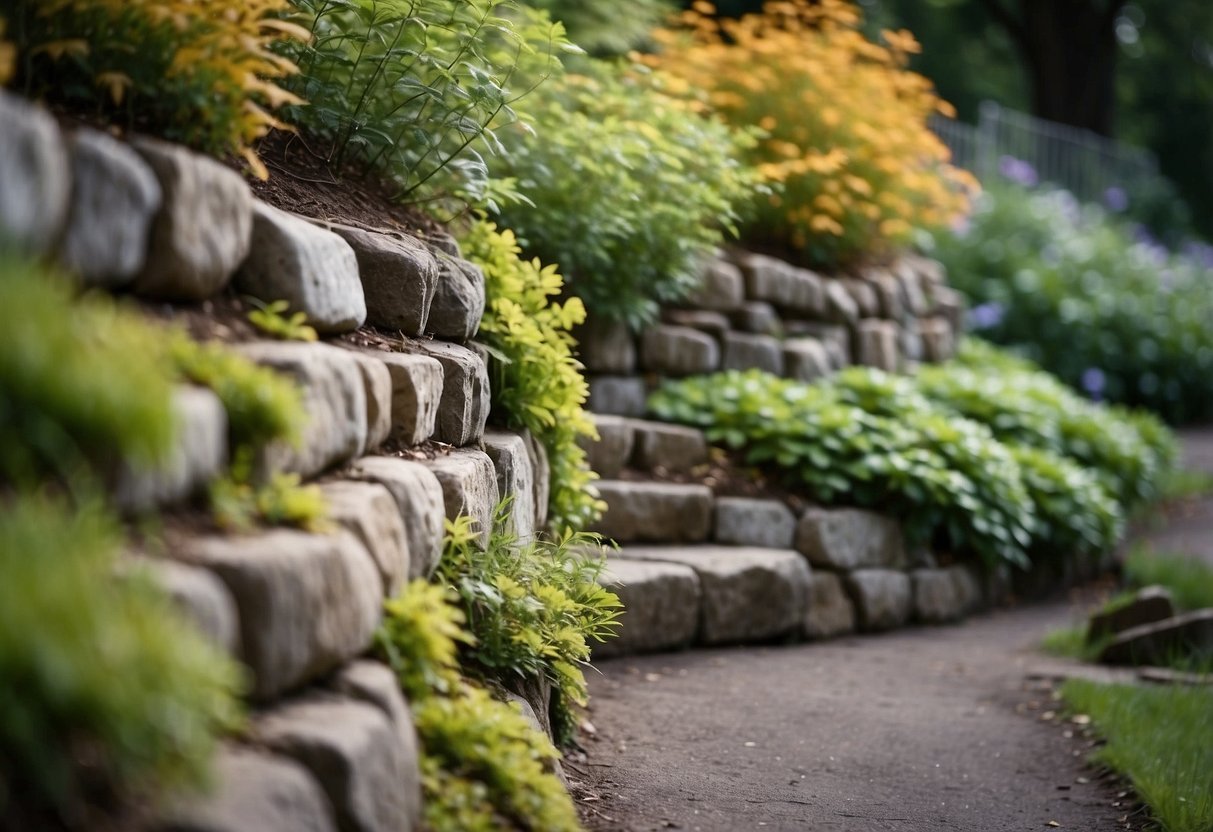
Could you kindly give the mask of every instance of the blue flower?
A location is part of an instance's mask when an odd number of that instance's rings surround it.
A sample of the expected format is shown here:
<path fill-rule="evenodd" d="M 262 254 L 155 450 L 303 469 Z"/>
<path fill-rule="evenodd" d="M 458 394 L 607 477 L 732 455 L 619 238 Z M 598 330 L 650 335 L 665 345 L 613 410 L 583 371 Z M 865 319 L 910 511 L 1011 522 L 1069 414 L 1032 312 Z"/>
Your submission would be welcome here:
<path fill-rule="evenodd" d="M 976 331 L 986 330 L 998 326 L 1005 317 L 1005 308 L 1002 304 L 995 302 L 987 302 L 971 309 L 969 313 L 969 320 L 970 328 Z"/>
<path fill-rule="evenodd" d="M 1007 155 L 1000 157 L 999 170 L 1003 177 L 1016 184 L 1026 188 L 1034 187 L 1040 180 L 1034 167 L 1029 162 Z"/>
<path fill-rule="evenodd" d="M 1089 367 L 1082 374 L 1080 384 L 1082 388 L 1092 399 L 1097 401 L 1101 399 L 1104 390 L 1106 386 L 1106 375 L 1101 369 L 1094 367 Z"/>
<path fill-rule="evenodd" d="M 1118 186 L 1112 186 L 1105 190 L 1103 196 L 1103 203 L 1108 210 L 1114 213 L 1120 213 L 1126 210 L 1129 205 L 1128 195 L 1124 189 Z"/>

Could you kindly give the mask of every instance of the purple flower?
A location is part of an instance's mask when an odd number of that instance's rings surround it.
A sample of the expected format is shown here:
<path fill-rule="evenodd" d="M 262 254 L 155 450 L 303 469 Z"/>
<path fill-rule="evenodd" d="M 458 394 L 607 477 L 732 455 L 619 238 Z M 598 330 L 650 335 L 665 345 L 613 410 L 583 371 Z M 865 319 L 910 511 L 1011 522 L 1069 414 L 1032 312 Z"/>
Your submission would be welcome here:
<path fill-rule="evenodd" d="M 1028 188 L 1034 187 L 1039 181 L 1038 173 L 1029 162 L 1007 155 L 1000 157 L 999 166 L 999 171 L 1004 178 L 1020 186 Z"/>
<path fill-rule="evenodd" d="M 969 313 L 970 328 L 976 331 L 986 330 L 998 326 L 1005 317 L 1005 308 L 1002 304 L 995 302 L 987 302 L 971 309 Z"/>
<path fill-rule="evenodd" d="M 1090 367 L 1085 370 L 1082 374 L 1080 384 L 1082 388 L 1092 399 L 1097 401 L 1101 399 L 1104 390 L 1106 386 L 1106 377 L 1104 372 L 1100 368 Z"/>
<path fill-rule="evenodd" d="M 1207 269 L 1213 269 L 1213 246 L 1203 242 L 1195 240 L 1187 240 L 1182 247 L 1182 252 L 1184 257 L 1198 266 Z"/>
<path fill-rule="evenodd" d="M 1113 213 L 1120 213 L 1126 210 L 1129 205 L 1128 195 L 1124 189 L 1118 186 L 1112 186 L 1105 190 L 1103 196 L 1103 201 L 1106 208 Z"/>

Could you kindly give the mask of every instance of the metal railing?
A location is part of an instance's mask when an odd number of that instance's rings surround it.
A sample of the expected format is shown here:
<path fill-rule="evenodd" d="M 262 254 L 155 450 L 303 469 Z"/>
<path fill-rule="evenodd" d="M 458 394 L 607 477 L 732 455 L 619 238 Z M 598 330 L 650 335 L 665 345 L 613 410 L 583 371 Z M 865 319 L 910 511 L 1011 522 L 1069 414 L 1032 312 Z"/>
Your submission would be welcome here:
<path fill-rule="evenodd" d="M 932 120 L 931 127 L 951 150 L 953 163 L 970 171 L 983 181 L 1017 172 L 1009 160 L 1029 163 L 1031 172 L 1039 179 L 1065 188 L 1083 201 L 1102 201 L 1110 189 L 1119 188 L 1134 193 L 1156 182 L 1160 176 L 1156 158 L 1148 151 L 1121 143 L 1086 130 L 1044 120 L 986 101 L 980 107 L 979 122 L 976 126 L 940 117 Z M 1019 173 L 1029 170 L 1020 166 Z"/>

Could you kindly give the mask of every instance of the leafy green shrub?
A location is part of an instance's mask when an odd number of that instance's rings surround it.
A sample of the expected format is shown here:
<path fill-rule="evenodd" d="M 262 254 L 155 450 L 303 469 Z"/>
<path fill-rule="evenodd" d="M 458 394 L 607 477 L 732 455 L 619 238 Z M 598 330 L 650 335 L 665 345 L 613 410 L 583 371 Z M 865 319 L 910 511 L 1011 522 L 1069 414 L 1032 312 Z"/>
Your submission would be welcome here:
<path fill-rule="evenodd" d="M 1036 513 L 1037 522 L 1033 540 L 1047 543 L 1047 550 L 1039 553 L 1065 557 L 1080 554 L 1097 554 L 1111 550 L 1122 536 L 1124 524 L 1123 511 L 1104 485 L 1104 480 L 1093 471 L 1055 453 L 1021 445 L 1010 445 L 1011 450 Z"/>
<path fill-rule="evenodd" d="M 290 110 L 290 117 L 308 134 L 324 142 L 318 150 L 335 169 L 351 164 L 365 173 L 372 171 L 394 184 L 400 197 L 415 200 L 433 195 L 441 184 L 474 203 L 492 196 L 498 183 L 490 183 L 481 150 L 500 151 L 495 131 L 520 117 L 513 106 L 534 84 L 561 68 L 557 54 L 570 48 L 560 27 L 541 13 L 512 0 L 290 0 L 299 13 L 295 20 L 314 35 L 310 44 L 286 43 L 286 51 L 303 70 L 288 83 L 310 106 Z"/>
<path fill-rule="evenodd" d="M 464 650 L 472 667 L 501 676 L 544 677 L 553 685 L 553 724 L 569 730 L 574 723 L 570 716 L 572 704 L 584 705 L 588 694 L 581 666 L 589 662 L 589 639 L 601 642 L 613 634 L 620 608 L 619 599 L 596 583 L 604 562 L 586 557 L 583 550 L 599 542 L 595 535 L 574 534 L 553 542 L 539 541 L 521 542 L 507 530 L 508 500 L 499 506 L 489 543 L 483 551 L 477 544 L 478 534 L 472 530 L 470 517 L 448 525 L 439 571 L 443 579 L 457 591 L 475 641 Z M 570 739 L 557 731 L 557 741 Z"/>
<path fill-rule="evenodd" d="M 288 301 L 280 300 L 267 304 L 251 297 L 250 300 L 256 307 L 248 313 L 247 318 L 258 330 L 273 337 L 285 340 L 293 340 L 313 342 L 319 338 L 315 329 L 307 324 L 306 312 L 297 311 L 287 316 L 290 306 Z"/>
<path fill-rule="evenodd" d="M 300 102 L 276 84 L 295 71 L 295 66 L 270 52 L 270 47 L 307 34 L 278 17 L 288 8 L 287 0 L 3 0 L 0 9 L 8 15 L 19 56 L 17 82 L 33 95 L 60 102 L 80 111 L 218 154 L 241 153 L 262 179 L 267 173 L 251 148 L 254 142 L 280 123 L 269 112 L 283 104 Z"/>
<path fill-rule="evenodd" d="M 239 725 L 239 668 L 177 617 L 169 602 L 138 574 L 114 578 L 115 556 L 121 539 L 117 524 L 93 506 L 74 511 L 44 497 L 8 497 L 0 505 L 0 748 L 0 814 L 12 828 L 99 828 L 98 807 L 117 809 L 130 801 L 161 797 L 169 787 L 197 785 L 203 780 L 216 733 Z"/>
<path fill-rule="evenodd" d="M 569 330 L 584 321 L 585 310 L 579 298 L 569 298 L 562 304 L 555 302 L 564 284 L 554 266 L 542 267 L 538 260 L 522 261 L 513 233 L 483 221 L 473 224 L 461 240 L 463 254 L 483 268 L 486 279 L 487 308 L 480 324 L 480 338 L 493 349 L 498 360 L 491 362 L 493 403 L 495 411 L 506 414 L 511 427 L 528 429 L 546 448 L 551 474 L 549 525 L 556 530 L 585 528 L 599 516 L 604 507 L 590 487 L 594 477 L 577 439 L 596 436 L 594 426 L 583 408 L 589 390 L 573 351 L 576 345 Z"/>
<path fill-rule="evenodd" d="M 1095 398 L 1149 408 L 1173 423 L 1213 418 L 1213 332 L 1207 324 L 1213 317 L 1213 272 L 1193 260 L 1171 255 L 1155 246 L 1137 242 L 1097 207 L 1080 205 L 1065 191 L 1046 190 L 1031 192 L 1005 187 L 992 189 L 983 196 L 968 228 L 961 234 L 939 236 L 934 254 L 947 266 L 951 283 L 973 299 L 972 326 L 982 337 L 1014 347 L 1075 388 Z"/>
<path fill-rule="evenodd" d="M 622 55 L 641 45 L 648 39 L 652 29 L 671 13 L 674 5 L 670 0 L 596 0 L 590 3 L 583 0 L 530 0 L 530 5 L 546 10 L 553 20 L 562 22 L 571 41 L 595 55 Z"/>
<path fill-rule="evenodd" d="M 527 103 L 535 121 L 533 132 L 514 127 L 498 134 L 507 151 L 490 161 L 493 176 L 516 178 L 518 189 L 530 202 L 501 205 L 497 213 L 501 224 L 516 231 L 526 254 L 559 265 L 569 289 L 598 314 L 639 326 L 655 318 L 659 304 L 680 298 L 697 286 L 699 259 L 716 247 L 738 218 L 737 205 L 748 198 L 756 186 L 756 174 L 737 159 L 754 142 L 748 134 L 696 114 L 690 104 L 663 93 L 660 77 L 625 76 L 609 65 L 599 62 L 586 64 L 584 73 L 544 83 Z"/>

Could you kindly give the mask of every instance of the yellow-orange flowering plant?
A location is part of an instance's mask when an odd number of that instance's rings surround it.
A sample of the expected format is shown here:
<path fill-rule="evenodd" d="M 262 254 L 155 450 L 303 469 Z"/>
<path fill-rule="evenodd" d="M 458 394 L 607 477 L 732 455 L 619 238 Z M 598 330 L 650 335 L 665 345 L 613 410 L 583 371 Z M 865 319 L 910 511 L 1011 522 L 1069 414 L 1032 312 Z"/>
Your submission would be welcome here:
<path fill-rule="evenodd" d="M 251 147 L 273 127 L 284 127 L 271 112 L 280 105 L 303 103 L 275 83 L 296 70 L 293 63 L 270 50 L 276 41 L 308 37 L 307 31 L 278 17 L 290 9 L 288 0 L 4 0 L 18 52 L 17 80 L 27 93 L 65 105 L 80 113 L 149 132 L 216 154 L 234 153 L 243 156 L 255 174 L 263 178 L 267 172 Z"/>
<path fill-rule="evenodd" d="M 878 256 L 908 241 L 915 228 L 944 226 L 964 214 L 977 183 L 968 173 L 948 165 L 948 151 L 925 124 L 932 112 L 951 114 L 951 106 L 937 97 L 928 79 L 907 70 L 909 56 L 920 49 L 910 33 L 885 31 L 877 44 L 861 33 L 862 15 L 848 0 L 783 0 L 765 4 L 763 11 L 734 20 L 716 19 L 712 5 L 701 0 L 680 16 L 680 25 L 654 34 L 660 51 L 641 60 L 674 75 L 686 85 L 681 92 L 734 125 L 757 125 L 767 134 L 750 155 L 767 180 L 780 186 L 759 200 L 746 236 L 753 242 L 786 248 L 803 260 L 816 265 L 841 265 Z"/>
<path fill-rule="evenodd" d="M 0 19 L 0 86 L 3 86 L 11 77 L 13 65 L 15 57 L 15 50 L 12 44 L 4 40 L 5 22 L 2 16 Z"/>

